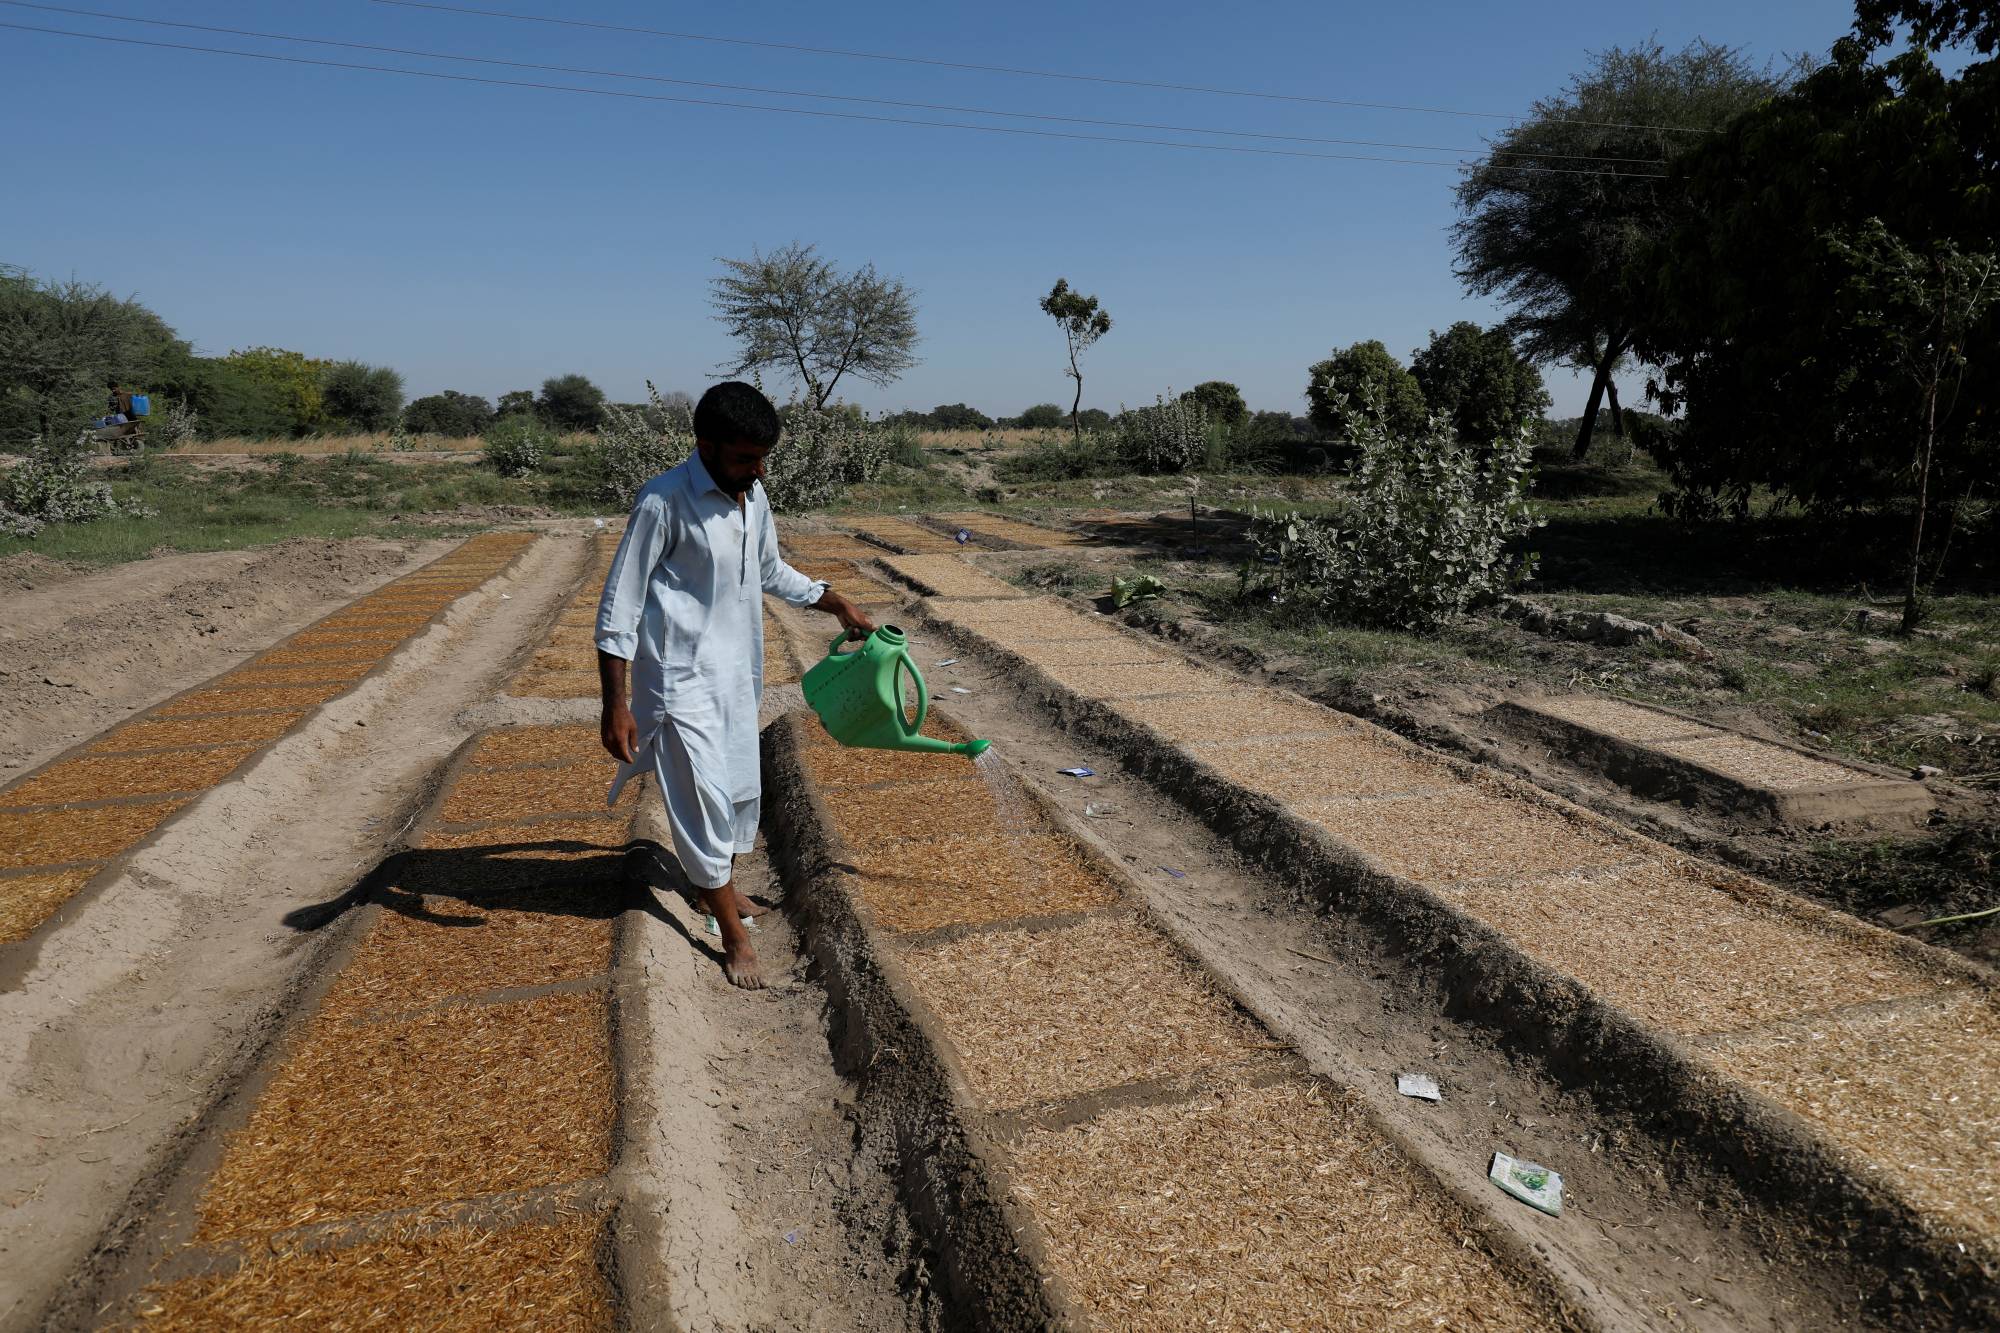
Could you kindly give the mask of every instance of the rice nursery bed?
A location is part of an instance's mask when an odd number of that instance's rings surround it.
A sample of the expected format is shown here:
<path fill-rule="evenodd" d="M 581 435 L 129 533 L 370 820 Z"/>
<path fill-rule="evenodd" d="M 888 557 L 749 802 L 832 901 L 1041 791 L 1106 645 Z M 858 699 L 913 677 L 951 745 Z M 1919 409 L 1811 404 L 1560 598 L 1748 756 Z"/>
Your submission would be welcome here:
<path fill-rule="evenodd" d="M 1609 866 L 1634 859 L 1637 850 L 1526 801 L 1497 799 L 1464 786 L 1457 790 L 1403 799 L 1362 800 L 1301 804 L 1298 813 L 1339 840 L 1380 861 L 1393 872 L 1424 883 L 1551 874 Z"/>
<path fill-rule="evenodd" d="M 1058 1102 L 1144 1080 L 1176 1081 L 1221 1070 L 1277 1069 L 1276 1044 L 1243 1018 L 1155 932 L 1128 920 L 1101 918 L 1055 930 L 987 932 L 908 951 L 903 963 L 955 1049 L 972 1092 L 992 1111 Z"/>
<path fill-rule="evenodd" d="M 1698 878 L 1697 868 L 1652 863 L 1595 874 L 1560 875 L 1511 883 L 1443 885 L 1443 895 L 1514 939 L 1522 952 L 1584 983 L 1606 999 L 1671 1032 L 1686 1036 L 1735 1031 L 1809 1012 L 1936 991 L 1941 980 L 1909 964 L 1888 948 L 1816 929 L 1739 901 Z"/>
<path fill-rule="evenodd" d="M 1110 705 L 1117 715 L 1159 733 L 1166 740 L 1185 743 L 1207 742 L 1224 743 L 1271 737 L 1297 738 L 1303 745 L 1318 745 L 1322 737 L 1363 732 L 1365 725 L 1359 720 L 1288 694 L 1269 690 L 1242 688 L 1223 695 L 1192 695 L 1166 699 L 1126 699 Z M 1047 648 L 1063 649 L 1069 646 L 1052 644 L 1036 648 L 1038 656 Z"/>
<path fill-rule="evenodd" d="M 387 656 L 390 649 L 384 644 L 371 642 L 357 645 L 340 644 L 301 648 L 277 648 L 261 653 L 246 664 L 246 668 L 262 668 L 309 665 L 359 665 L 370 667 Z"/>
<path fill-rule="evenodd" d="M 180 717 L 273 709 L 297 710 L 314 706 L 345 692 L 350 686 L 345 683 L 337 682 L 314 686 L 253 686 L 239 689 L 225 686 L 198 691 L 172 701 L 156 710 L 156 715 L 162 717 Z"/>
<path fill-rule="evenodd" d="M 1027 547 L 1056 547 L 1083 544 L 1089 539 L 1074 533 L 1049 529 L 985 513 L 948 513 L 934 516 L 938 520 L 953 526 L 964 528 L 974 534 L 993 537 Z"/>
<path fill-rule="evenodd" d="M 998 598 L 1021 598 L 1024 594 L 1011 584 L 971 565 L 958 556 L 932 555 L 884 556 L 882 563 L 888 568 L 917 585 L 927 595 L 950 597 Z"/>
<path fill-rule="evenodd" d="M 186 798 L 82 809 L 63 809 L 23 812 L 0 810 L 0 868 L 25 868 L 106 859 L 123 851 L 151 832 L 162 821 L 186 804 Z"/>
<path fill-rule="evenodd" d="M 373 662 L 363 661 L 348 663 L 329 662 L 312 665 L 267 667 L 247 665 L 231 673 L 228 679 L 232 687 L 329 683 L 351 684 L 369 672 L 374 666 Z"/>
<path fill-rule="evenodd" d="M 940 599 L 931 603 L 932 612 L 943 620 L 968 628 L 1004 645 L 1049 641 L 1070 641 L 1113 637 L 1130 642 L 1139 641 L 1119 630 L 1106 618 L 1085 616 L 1050 598 L 1026 598 L 1002 604 L 995 601 Z"/>
<path fill-rule="evenodd" d="M 1585 696 L 1534 701 L 1533 707 L 1542 712 L 1637 743 L 1649 743 L 1670 739 L 1719 734 L 1714 728 L 1618 700 Z"/>
<path fill-rule="evenodd" d="M 595 671 L 551 671 L 531 670 L 522 672 L 506 690 L 507 694 L 515 697 L 563 699 L 568 698 L 598 698 L 601 692 L 600 678 Z"/>
<path fill-rule="evenodd" d="M 219 782 L 262 746 L 258 743 L 245 743 L 210 748 L 157 752 L 141 756 L 83 757 L 52 765 L 0 796 L 0 804 L 13 807 L 95 801 L 122 797 L 202 790 Z"/>
<path fill-rule="evenodd" d="M 290 646 L 305 647 L 328 645 L 345 645 L 358 646 L 375 644 L 380 645 L 393 645 L 408 637 L 410 630 L 397 626 L 358 626 L 354 627 L 302 631 L 285 642 Z"/>
<path fill-rule="evenodd" d="M 781 538 L 781 547 L 788 558 L 857 560 L 873 558 L 882 555 L 881 548 L 848 536 L 828 536 L 804 535 Z"/>
<path fill-rule="evenodd" d="M 1435 1188 L 1373 1130 L 1352 1097 L 1289 1082 L 1267 1087 L 1222 1089 L 1194 1104 L 1114 1109 L 1081 1126 L 1032 1132 L 1014 1145 L 1017 1196 L 1037 1215 L 1048 1237 L 1050 1259 L 1077 1298 L 1104 1327 L 1158 1333 L 1204 1328 L 1340 1330 L 1371 1333 L 1378 1329 L 1527 1330 L 1567 1326 L 1541 1310 L 1484 1249 Z"/>
<path fill-rule="evenodd" d="M 611 1290 L 599 1259 L 608 1246 L 601 1217 L 577 1211 L 550 1223 L 526 1223 L 499 1230 L 467 1226 L 428 1230 L 408 1225 L 382 1238 L 334 1250 L 280 1249 L 250 1254 L 241 1268 L 220 1276 L 191 1278 L 150 1288 L 139 1300 L 140 1327 L 152 1333 L 210 1333 L 219 1329 L 258 1333 L 313 1327 L 333 1329 L 421 1329 L 445 1333 L 608 1333 L 617 1326 Z"/>
<path fill-rule="evenodd" d="M 1111 699 L 1149 695 L 1233 692 L 1233 682 L 1225 676 L 1177 662 L 1120 666 L 1116 665 L 1045 663 L 1031 650 L 1025 655 L 1061 686 L 1089 699 Z"/>
<path fill-rule="evenodd" d="M 1654 744 L 1656 750 L 1701 766 L 1749 786 L 1778 790 L 1824 787 L 1882 780 L 1876 775 L 1803 755 L 1781 747 L 1730 734 L 1703 738 L 1662 741 Z"/>
<path fill-rule="evenodd" d="M 883 519 L 853 524 L 854 530 L 864 536 L 871 537 L 888 546 L 912 553 L 953 553 L 961 548 L 956 542 L 929 529 L 903 520 Z"/>
<path fill-rule="evenodd" d="M 855 787 L 843 792 L 827 811 L 837 833 L 848 846 L 895 840 L 921 840 L 935 835 L 939 827 L 946 824 L 958 831 L 998 837 L 1003 833 L 989 791 L 966 764 L 963 776 L 902 783 L 884 788 Z"/>
<path fill-rule="evenodd" d="M 1241 786 L 1286 802 L 1313 801 L 1344 797 L 1439 792 L 1458 785 L 1455 775 L 1441 764 L 1426 761 L 1361 733 L 1323 736 L 1303 745 L 1289 738 L 1189 745 L 1188 752 Z"/>
<path fill-rule="evenodd" d="M 2000 1230 L 2000 1083 L 1990 1077 L 1995 1049 L 2000 1049 L 2000 1021 L 1989 995 L 1968 993 L 1934 1007 L 1821 1015 L 1730 1040 L 1704 1053 L 1709 1062 L 1823 1129 L 1834 1142 L 1874 1163 L 1921 1207 L 1978 1234 L 1990 1252 Z"/>
<path fill-rule="evenodd" d="M 0 876 L 0 944 L 12 943 L 26 938 L 60 906 L 85 886 L 101 867 L 95 864 L 63 871 L 12 876 Z"/>
<path fill-rule="evenodd" d="M 462 774 L 440 807 L 438 817 L 445 822 L 460 823 L 499 820 L 519 820 L 550 814 L 592 811 L 603 807 L 605 796 L 615 772 L 615 762 L 607 755 L 600 760 L 582 760 L 558 767 L 487 770 L 469 769 Z M 638 797 L 641 785 L 629 782 L 620 797 L 620 808 L 632 805 Z"/>
<path fill-rule="evenodd" d="M 469 765 L 487 768 L 591 760 L 604 756 L 609 761 L 596 729 L 572 726 L 565 727 L 523 726 L 493 731 L 480 740 L 468 757 Z"/>
<path fill-rule="evenodd" d="M 895 932 L 917 932 L 952 926 L 987 924 L 1008 919 L 1101 911 L 1121 902 L 1118 889 L 1087 863 L 1073 842 L 1047 834 L 998 838 L 978 833 L 943 833 L 925 840 L 849 846 L 847 863 L 855 874 L 854 888 L 879 923 Z"/>
<path fill-rule="evenodd" d="M 197 1240 L 210 1243 L 330 1220 L 583 1180 L 603 1173 L 609 1165 L 614 1091 L 606 998 L 599 994 L 558 994 L 512 1003 L 455 1007 L 404 1019 L 360 1024 L 317 1016 L 264 1090 L 246 1125 L 229 1136 L 223 1157 L 200 1199 Z"/>
<path fill-rule="evenodd" d="M 237 742 L 267 742 L 285 733 L 304 715 L 303 709 L 219 717 L 134 722 L 120 726 L 89 747 L 88 754 L 113 753 Z"/>

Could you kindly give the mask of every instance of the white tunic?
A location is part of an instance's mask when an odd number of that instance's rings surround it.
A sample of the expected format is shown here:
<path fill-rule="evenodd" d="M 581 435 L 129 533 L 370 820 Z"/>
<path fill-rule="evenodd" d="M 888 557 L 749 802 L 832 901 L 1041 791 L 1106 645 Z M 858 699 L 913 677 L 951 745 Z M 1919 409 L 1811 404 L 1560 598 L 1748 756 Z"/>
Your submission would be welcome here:
<path fill-rule="evenodd" d="M 756 805 L 761 792 L 757 716 L 763 683 L 763 593 L 769 592 L 798 607 L 815 603 L 827 585 L 807 578 L 780 559 L 775 528 L 761 484 L 754 484 L 742 505 L 721 489 L 696 454 L 641 488 L 598 604 L 597 648 L 632 662 L 632 705 L 640 736 L 636 762 L 621 767 L 610 791 L 611 802 L 632 774 L 651 768 L 658 775 L 682 866 L 700 888 L 728 882 L 729 857 L 743 847 L 745 814 L 753 837 Z"/>

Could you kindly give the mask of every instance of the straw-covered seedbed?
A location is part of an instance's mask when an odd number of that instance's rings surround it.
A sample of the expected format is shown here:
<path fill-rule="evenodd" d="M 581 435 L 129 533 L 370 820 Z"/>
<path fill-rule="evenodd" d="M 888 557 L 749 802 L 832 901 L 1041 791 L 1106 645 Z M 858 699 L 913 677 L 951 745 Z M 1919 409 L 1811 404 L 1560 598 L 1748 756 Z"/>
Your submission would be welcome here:
<path fill-rule="evenodd" d="M 12 943 L 27 937 L 60 906 L 84 887 L 97 872 L 98 866 L 85 866 L 57 872 L 0 878 L 0 944 Z"/>
<path fill-rule="evenodd" d="M 593 673 L 597 670 L 596 651 L 594 645 L 587 649 L 568 647 L 544 647 L 536 650 L 529 665 L 532 670 L 548 672 L 571 672 L 587 670 Z"/>
<path fill-rule="evenodd" d="M 331 1017 L 405 1013 L 457 997 L 581 979 L 605 972 L 611 964 L 613 919 L 630 902 L 622 884 L 549 884 L 497 891 L 473 876 L 461 878 L 462 892 L 428 895 L 418 905 L 396 894 L 323 1000 L 321 1014 Z"/>
<path fill-rule="evenodd" d="M 829 816 L 837 834 L 851 847 L 865 842 L 933 838 L 942 830 L 1000 836 L 1001 828 L 990 792 L 973 772 L 971 765 L 961 761 L 962 776 L 906 782 L 883 788 L 851 788 L 829 805 Z"/>
<path fill-rule="evenodd" d="M 929 1005 L 958 1054 L 971 1091 L 988 1109 L 1001 1110 L 1051 1103 L 1144 1080 L 1178 1080 L 1230 1070 L 1277 1068 L 1274 1042 L 1240 1015 L 1156 933 L 1127 919 L 1103 918 L 1058 930 L 979 933 L 908 953 L 903 960 L 918 994 Z"/>
<path fill-rule="evenodd" d="M 854 748 L 838 745 L 813 718 L 801 727 L 807 742 L 802 759 L 808 774 L 818 786 L 831 790 L 890 782 L 928 781 L 943 778 L 963 778 L 972 775 L 970 761 L 960 755 Z M 932 714 L 926 718 L 923 735 L 959 744 L 969 738 L 961 728 Z"/>
<path fill-rule="evenodd" d="M 1286 738 L 1188 746 L 1188 752 L 1240 786 L 1287 803 L 1349 797 L 1436 792 L 1457 786 L 1457 779 L 1445 766 L 1410 755 L 1362 732 L 1303 740 Z"/>
<path fill-rule="evenodd" d="M 157 825 L 187 803 L 185 798 L 92 808 L 21 811 L 0 810 L 0 869 L 24 868 L 104 859 L 119 853 L 151 832 Z"/>
<path fill-rule="evenodd" d="M 1119 902 L 1119 890 L 1091 866 L 1071 840 L 1045 834 L 1011 837 L 947 832 L 923 841 L 865 842 L 849 849 L 846 863 L 856 874 L 855 890 L 881 925 L 893 931 L 911 932 L 1021 918 L 1099 911 Z"/>
<path fill-rule="evenodd" d="M 1748 786 L 1777 790 L 1816 788 L 1882 780 L 1875 775 L 1740 736 L 1726 735 L 1713 737 L 1660 742 L 1652 748 L 1713 771 Z"/>
<path fill-rule="evenodd" d="M 622 873 L 624 852 L 629 843 L 629 811 L 569 820 L 543 820 L 530 823 L 454 830 L 429 829 L 419 838 L 416 852 L 402 865 L 395 887 L 400 892 L 451 894 L 463 892 L 469 884 L 488 891 L 576 884 L 600 884 L 616 878 Z"/>
<path fill-rule="evenodd" d="M 575 726 L 521 726 L 492 731 L 479 741 L 469 757 L 470 765 L 486 768 L 590 760 L 606 755 L 596 728 Z"/>
<path fill-rule="evenodd" d="M 1344 843 L 1381 861 L 1390 871 L 1424 882 L 1441 883 L 1465 879 L 1542 875 L 1610 866 L 1633 858 L 1635 850 L 1528 801 L 1500 799 L 1463 786 L 1457 790 L 1407 799 L 1355 800 L 1300 805 L 1299 813 Z"/>
<path fill-rule="evenodd" d="M 310 686 L 254 686 L 238 689 L 225 686 L 206 689 L 176 699 L 156 710 L 157 716 L 170 717 L 277 709 L 298 709 L 316 706 L 352 687 L 343 681 Z"/>
<path fill-rule="evenodd" d="M 469 769 L 461 775 L 443 802 L 437 817 L 446 822 L 459 823 L 499 820 L 518 820 L 559 813 L 600 810 L 617 766 L 608 755 L 555 767 L 495 769 Z M 637 797 L 638 784 L 628 783 L 619 801 L 627 806 Z"/>
<path fill-rule="evenodd" d="M 1586 696 L 1535 700 L 1531 707 L 1549 715 L 1635 743 L 1648 744 L 1663 740 L 1718 734 L 1714 729 L 1692 721 L 1614 699 Z"/>
<path fill-rule="evenodd" d="M 600 679 L 596 671 L 559 671 L 525 670 L 506 688 L 506 693 L 514 697 L 562 699 L 599 697 L 601 690 Z"/>
<path fill-rule="evenodd" d="M 885 557 L 883 563 L 890 569 L 915 584 L 928 595 L 948 597 L 1000 598 L 1021 598 L 1023 594 L 1020 589 L 971 565 L 959 557 L 951 555 L 909 555 Z"/>
<path fill-rule="evenodd" d="M 1062 687 L 1088 699 L 1113 699 L 1151 695 L 1238 692 L 1243 686 L 1228 677 L 1179 662 L 1133 665 L 1044 663 L 1031 646 L 1020 651 Z"/>
<path fill-rule="evenodd" d="M 410 630 L 395 626 L 362 626 L 346 628 L 306 630 L 285 641 L 287 647 L 307 647 L 325 645 L 377 645 L 387 652 L 387 647 L 409 637 Z"/>
<path fill-rule="evenodd" d="M 1923 993 L 1938 988 L 1939 979 L 1912 966 L 1889 949 L 1760 909 L 1699 880 L 1695 868 L 1653 863 L 1596 874 L 1564 875 L 1505 885 L 1465 884 L 1442 890 L 1473 915 L 1509 935 L 1522 952 L 1586 984 L 1604 999 L 1666 1030 L 1686 1035 L 1735 1031 L 1805 1013 Z"/>
<path fill-rule="evenodd" d="M 558 626 L 547 635 L 543 643 L 546 648 L 582 655 L 586 660 L 595 662 L 596 638 L 594 627 Z"/>
<path fill-rule="evenodd" d="M 1023 647 L 1022 652 L 1031 654 L 1035 663 L 1041 666 L 1131 666 L 1164 664 L 1174 660 L 1158 649 L 1125 635 L 1115 635 L 1066 641 L 1039 641 Z"/>
<path fill-rule="evenodd" d="M 1989 995 L 1973 991 L 1935 1007 L 1818 1016 L 1735 1039 L 1706 1054 L 1709 1062 L 1815 1124 L 1839 1145 L 1873 1163 L 1922 1208 L 1978 1232 L 1991 1244 L 2000 1238 L 2000 1018 Z"/>
<path fill-rule="evenodd" d="M 0 797 L 0 803 L 13 807 L 96 801 L 122 797 L 206 790 L 232 772 L 250 755 L 262 747 L 255 743 L 243 743 L 222 747 L 162 752 L 136 756 L 80 757 L 52 765 Z"/>
<path fill-rule="evenodd" d="M 1327 737 L 1361 732 L 1365 725 L 1359 720 L 1279 691 L 1243 687 L 1224 695 L 1185 696 L 1167 699 L 1134 699 L 1117 701 L 1110 707 L 1119 717 L 1157 731 L 1165 740 L 1190 744 L 1203 742 L 1226 743 L 1266 737 L 1290 737 L 1302 748 L 1319 747 Z"/>
<path fill-rule="evenodd" d="M 409 1225 L 384 1237 L 333 1250 L 283 1249 L 251 1253 L 243 1267 L 221 1276 L 192 1278 L 151 1288 L 140 1296 L 138 1328 L 150 1333 L 211 1333 L 223 1329 L 252 1333 L 282 1333 L 303 1329 L 422 1329 L 429 1333 L 608 1333 L 617 1326 L 612 1291 L 600 1264 L 606 1246 L 600 1219 L 579 1211 L 552 1222 L 521 1223 L 503 1229 L 453 1227 L 429 1232 Z"/>
<path fill-rule="evenodd" d="M 781 547 L 788 559 L 869 559 L 883 554 L 880 548 L 847 536 L 824 536 L 807 535 L 781 538 Z"/>
<path fill-rule="evenodd" d="M 884 519 L 855 524 L 855 530 L 863 535 L 904 551 L 918 553 L 937 553 L 952 552 L 960 549 L 956 542 L 928 529 L 902 520 Z"/>
<path fill-rule="evenodd" d="M 127 724 L 111 732 L 89 747 L 89 753 L 112 753 L 238 742 L 267 742 L 284 734 L 304 716 L 303 709 L 221 717 L 172 720 L 148 720 Z"/>
<path fill-rule="evenodd" d="M 391 649 L 377 642 L 349 645 L 340 644 L 305 647 L 278 647 L 260 654 L 244 665 L 260 669 L 271 667 L 322 665 L 356 665 L 371 666 L 383 659 Z"/>
<path fill-rule="evenodd" d="M 1544 1309 L 1478 1246 L 1473 1232 L 1431 1185 L 1370 1126 L 1351 1096 L 1330 1096 L 1316 1087 L 1288 1082 L 1260 1088 L 1233 1088 L 1182 1105 L 1114 1109 L 1079 1127 L 1033 1132 L 1015 1145 L 1015 1196 L 1033 1212 L 1047 1235 L 1050 1262 L 1101 1327 L 1142 1333 L 1206 1329 L 1318 1330 L 1372 1333 L 1383 1329 L 1528 1330 L 1570 1326 Z"/>
<path fill-rule="evenodd" d="M 428 623 L 431 617 L 427 615 L 407 612 L 357 610 L 351 608 L 317 622 L 312 628 L 319 630 L 354 629 L 358 628 L 375 629 L 401 628 L 413 631 Z"/>
<path fill-rule="evenodd" d="M 231 672 L 227 678 L 232 687 L 249 686 L 314 684 L 339 682 L 350 683 L 367 674 L 375 666 L 372 660 L 348 663 L 328 662 L 310 665 L 276 666 L 247 665 Z"/>
<path fill-rule="evenodd" d="M 843 586 L 863 576 L 859 566 L 850 560 L 810 559 L 792 562 L 793 568 L 811 580 L 823 580 L 837 586 Z"/>
<path fill-rule="evenodd" d="M 992 537 L 1026 547 L 1057 547 L 1081 544 L 1088 539 L 1073 533 L 1055 530 L 983 513 L 967 514 L 942 514 L 935 517 L 949 525 L 964 528 L 975 535 Z"/>
<path fill-rule="evenodd" d="M 929 603 L 930 612 L 940 620 L 965 627 L 1006 646 L 1044 641 L 1068 641 L 1114 637 L 1132 641 L 1104 618 L 1086 616 L 1050 598 L 1025 598 L 1013 601 L 937 599 Z"/>
<path fill-rule="evenodd" d="M 573 628 L 594 629 L 597 619 L 596 607 L 592 606 L 588 608 L 578 607 L 567 609 L 559 615 L 557 622 L 559 628 Z"/>
<path fill-rule="evenodd" d="M 261 1094 L 247 1124 L 229 1136 L 222 1158 L 200 1198 L 197 1241 L 214 1242 L 342 1218 L 584 1180 L 609 1168 L 614 1099 L 607 1003 L 601 993 L 554 994 L 520 1002 L 451 1008 L 371 1025 L 316 1017 Z"/>

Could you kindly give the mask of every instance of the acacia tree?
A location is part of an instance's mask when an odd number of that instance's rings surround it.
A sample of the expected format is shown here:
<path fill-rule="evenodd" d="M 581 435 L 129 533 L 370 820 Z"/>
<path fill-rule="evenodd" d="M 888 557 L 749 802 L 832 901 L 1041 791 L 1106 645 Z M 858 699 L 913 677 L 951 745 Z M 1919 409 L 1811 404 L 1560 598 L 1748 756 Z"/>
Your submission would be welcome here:
<path fill-rule="evenodd" d="M 1434 331 L 1427 346 L 1412 351 L 1411 372 L 1429 409 L 1449 417 L 1461 438 L 1482 449 L 1511 434 L 1525 422 L 1539 416 L 1551 403 L 1538 371 L 1515 351 L 1509 339 L 1499 329 L 1483 330 L 1471 321 L 1458 321 L 1442 334 Z"/>
<path fill-rule="evenodd" d="M 365 431 L 385 430 L 397 420 L 405 402 L 402 376 L 392 368 L 371 366 L 357 361 L 344 361 L 329 364 L 323 373 L 321 386 L 323 407 L 330 416 L 348 422 Z"/>
<path fill-rule="evenodd" d="M 823 408 L 845 374 L 885 387 L 918 362 L 915 293 L 899 279 L 879 275 L 871 263 L 843 275 L 812 246 L 793 242 L 767 255 L 754 251 L 749 259 L 721 259 L 725 272 L 711 282 L 711 304 L 739 346 L 740 356 L 723 366 L 727 374 L 744 375 L 772 367 L 793 378 L 815 409 Z"/>
<path fill-rule="evenodd" d="M 1065 336 L 1068 359 L 1067 375 L 1075 381 L 1075 392 L 1070 415 L 1074 439 L 1080 439 L 1081 428 L 1079 413 L 1083 378 L 1080 367 L 1080 355 L 1111 329 L 1112 321 L 1095 296 L 1086 296 L 1070 289 L 1066 279 L 1059 278 L 1049 294 L 1040 301 L 1040 308 L 1057 321 Z"/>
<path fill-rule="evenodd" d="M 1563 93 L 1536 103 L 1532 117 L 1500 134 L 1486 160 L 1471 168 L 1457 190 L 1463 219 L 1452 229 L 1459 277 L 1478 296 L 1498 295 L 1513 310 L 1500 329 L 1537 365 L 1564 364 L 1591 373 L 1591 385 L 1575 446 L 1579 458 L 1587 450 L 1595 421 L 1619 364 L 1631 351 L 1646 307 L 1635 295 L 1637 260 L 1680 219 L 1684 196 L 1672 166 L 1682 154 L 1784 84 L 1786 75 L 1753 66 L 1736 50 L 1698 40 L 1675 53 L 1656 42 L 1600 53 Z"/>
<path fill-rule="evenodd" d="M 162 319 L 135 300 L 117 298 L 99 286 L 75 280 L 40 282 L 18 267 L 0 266 L 0 409 L 49 441 L 95 409 L 102 410 L 106 380 L 141 380 L 166 355 L 187 350 Z"/>

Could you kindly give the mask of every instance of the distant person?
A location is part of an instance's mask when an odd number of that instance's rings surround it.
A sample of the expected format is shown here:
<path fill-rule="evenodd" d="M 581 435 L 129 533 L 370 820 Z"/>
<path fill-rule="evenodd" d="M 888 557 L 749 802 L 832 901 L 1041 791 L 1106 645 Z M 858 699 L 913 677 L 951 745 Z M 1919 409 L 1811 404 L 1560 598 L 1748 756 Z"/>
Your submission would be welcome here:
<path fill-rule="evenodd" d="M 603 745 L 621 764 L 610 800 L 635 773 L 651 770 L 662 794 L 677 858 L 720 931 L 726 977 L 740 988 L 765 984 L 744 920 L 761 913 L 733 886 L 733 858 L 754 849 L 761 804 L 758 720 L 764 665 L 762 593 L 835 615 L 854 639 L 874 632 L 874 622 L 825 582 L 810 580 L 782 560 L 769 503 L 760 484 L 766 459 L 783 427 L 769 400 L 752 385 L 730 381 L 707 390 L 694 410 L 695 454 L 641 488 L 601 595 L 596 631 L 602 700 Z"/>

